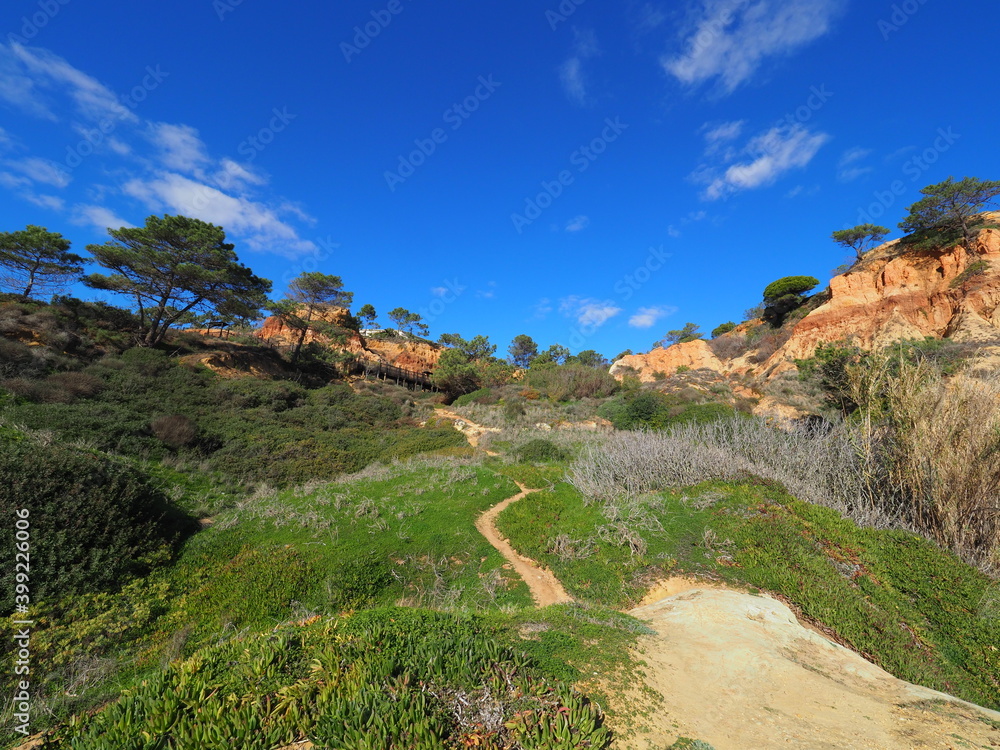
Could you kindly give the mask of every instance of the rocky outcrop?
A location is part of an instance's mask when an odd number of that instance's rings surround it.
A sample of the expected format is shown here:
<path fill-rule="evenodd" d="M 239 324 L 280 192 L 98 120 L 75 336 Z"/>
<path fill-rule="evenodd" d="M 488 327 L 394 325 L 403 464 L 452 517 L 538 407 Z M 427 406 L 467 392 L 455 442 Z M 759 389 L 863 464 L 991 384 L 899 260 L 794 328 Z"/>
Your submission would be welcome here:
<path fill-rule="evenodd" d="M 678 367 L 704 368 L 718 372 L 769 379 L 796 367 L 793 360 L 811 357 L 820 344 L 847 340 L 865 349 L 876 348 L 899 340 L 947 337 L 959 341 L 982 343 L 1000 342 L 1000 229 L 984 229 L 970 253 L 963 245 L 934 250 L 905 249 L 897 240 L 874 250 L 848 272 L 831 279 L 828 300 L 800 320 L 788 334 L 786 340 L 774 351 L 751 348 L 734 359 L 719 359 L 705 341 L 690 342 L 620 359 L 610 370 L 619 379 L 634 370 L 643 382 L 655 380 L 654 373 L 674 374 Z M 744 324 L 722 338 L 741 338 L 753 324 Z M 979 273 L 967 274 L 973 264 L 979 264 Z"/>
<path fill-rule="evenodd" d="M 768 376 L 787 369 L 793 359 L 810 357 L 821 343 L 848 339 L 863 348 L 873 348 L 904 339 L 931 337 L 980 342 L 1000 339 L 1000 231 L 989 229 L 981 234 L 972 254 L 961 245 L 942 250 L 900 252 L 898 242 L 881 247 L 855 269 L 831 280 L 829 301 L 810 313 L 796 325 L 789 340 L 759 368 L 759 373 Z M 959 278 L 972 264 L 981 261 L 985 264 L 984 272 L 964 280 Z"/>
<path fill-rule="evenodd" d="M 431 372 L 435 369 L 444 347 L 416 338 L 409 338 L 404 334 L 393 337 L 373 336 L 369 337 L 345 327 L 350 314 L 347 309 L 336 307 L 328 307 L 315 316 L 316 320 L 343 328 L 347 340 L 337 342 L 320 332 L 311 329 L 306 333 L 305 343 L 315 342 L 341 352 L 350 353 L 362 358 L 416 372 Z M 259 333 L 262 339 L 280 346 L 293 346 L 298 340 L 300 332 L 289 326 L 280 317 L 271 317 L 265 321 Z"/>
<path fill-rule="evenodd" d="M 702 339 L 678 344 L 665 348 L 657 348 L 647 354 L 625 356 L 614 363 L 610 371 L 612 375 L 620 379 L 627 375 L 635 375 L 642 382 L 652 382 L 666 375 L 674 375 L 680 367 L 692 370 L 707 369 L 722 372 L 728 368 L 716 357 L 707 343 Z"/>

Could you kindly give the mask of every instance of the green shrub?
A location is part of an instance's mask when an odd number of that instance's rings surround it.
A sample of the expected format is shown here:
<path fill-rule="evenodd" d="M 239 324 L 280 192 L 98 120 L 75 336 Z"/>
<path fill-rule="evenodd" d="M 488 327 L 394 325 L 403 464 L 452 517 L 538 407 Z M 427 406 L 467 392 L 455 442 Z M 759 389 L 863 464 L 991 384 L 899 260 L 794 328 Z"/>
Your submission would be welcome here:
<path fill-rule="evenodd" d="M 453 405 L 461 407 L 473 404 L 479 404 L 488 405 L 497 403 L 499 399 L 494 393 L 491 388 L 482 388 L 461 396 L 453 402 Z"/>
<path fill-rule="evenodd" d="M 539 438 L 528 441 L 517 448 L 515 454 L 520 461 L 528 463 L 540 462 L 561 461 L 569 460 L 569 453 L 548 440 Z"/>
<path fill-rule="evenodd" d="M 0 445 L 0 515 L 12 520 L 19 508 L 28 513 L 31 558 L 30 589 L 33 600 L 115 588 L 131 576 L 145 572 L 164 548 L 171 549 L 192 529 L 192 520 L 170 504 L 144 473 L 126 461 L 63 446 L 4 440 Z M 13 555 L 14 524 L 9 522 L 0 532 L 5 555 Z M 14 564 L 5 565 L 1 581 L 6 591 L 14 590 Z"/>
<path fill-rule="evenodd" d="M 565 401 L 589 398 L 605 398 L 617 392 L 620 387 L 616 379 L 603 369 L 581 365 L 561 365 L 529 370 L 526 376 L 526 385 L 540 392 L 553 401 Z"/>
<path fill-rule="evenodd" d="M 726 322 L 713 329 L 710 336 L 714 339 L 732 331 L 736 328 L 736 323 L 732 322 Z"/>
<path fill-rule="evenodd" d="M 125 748 L 205 748 L 238 747 L 244 750 L 271 750 L 310 738 L 319 747 L 365 750 L 371 747 L 428 750 L 450 747 L 520 747 L 530 750 L 562 748 L 606 749 L 612 739 L 599 706 L 544 672 L 529 655 L 509 645 L 516 638 L 509 629 L 487 626 L 482 619 L 400 609 L 385 609 L 300 627 L 284 626 L 272 632 L 239 638 L 204 649 L 188 660 L 173 662 L 96 713 L 77 715 L 45 739 L 45 750 L 121 750 Z"/>
<path fill-rule="evenodd" d="M 765 301 L 769 303 L 787 295 L 802 295 L 807 293 L 816 287 L 820 283 L 817 278 L 809 276 L 791 276 L 780 279 L 773 282 L 766 287 L 763 294 Z"/>
<path fill-rule="evenodd" d="M 735 416 L 738 412 L 727 404 L 717 403 L 696 404 L 692 402 L 682 394 L 666 394 L 655 391 L 640 391 L 603 404 L 597 413 L 612 422 L 615 428 L 620 430 L 651 429 L 663 429 L 675 425 L 693 423 L 706 423 Z"/>

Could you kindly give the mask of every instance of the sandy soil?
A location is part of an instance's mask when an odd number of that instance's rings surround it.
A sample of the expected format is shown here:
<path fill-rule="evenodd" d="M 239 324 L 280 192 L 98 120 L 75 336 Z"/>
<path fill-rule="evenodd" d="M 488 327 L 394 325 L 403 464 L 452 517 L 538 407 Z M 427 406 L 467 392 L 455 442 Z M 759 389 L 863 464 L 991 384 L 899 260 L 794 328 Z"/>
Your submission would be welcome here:
<path fill-rule="evenodd" d="M 443 408 L 439 408 L 435 410 L 435 416 L 453 420 L 455 428 L 465 436 L 470 445 L 474 448 L 478 448 L 482 435 L 486 433 L 495 432 L 500 432 L 500 428 L 487 427 L 480 425 L 457 413 Z M 483 449 L 488 455 L 494 456 L 499 455 L 495 452 Z"/>
<path fill-rule="evenodd" d="M 852 652 L 800 624 L 787 606 L 772 598 L 713 587 L 708 588 L 684 579 L 664 583 L 658 594 L 667 596 L 631 611 L 657 632 L 640 640 L 641 657 L 647 664 L 647 683 L 665 700 L 652 717 L 649 730 L 618 745 L 622 749 L 664 748 L 681 736 L 699 739 L 719 750 L 790 748 L 805 750 L 912 750 L 916 748 L 1000 748 L 1000 714 L 965 703 L 945 694 L 901 681 Z"/>

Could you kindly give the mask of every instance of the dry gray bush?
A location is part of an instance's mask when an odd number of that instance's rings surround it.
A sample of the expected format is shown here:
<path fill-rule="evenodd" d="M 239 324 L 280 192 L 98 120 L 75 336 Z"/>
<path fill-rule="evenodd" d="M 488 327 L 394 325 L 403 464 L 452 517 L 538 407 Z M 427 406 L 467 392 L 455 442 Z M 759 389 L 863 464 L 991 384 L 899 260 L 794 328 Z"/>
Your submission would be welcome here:
<path fill-rule="evenodd" d="M 606 501 L 623 497 L 628 498 L 672 487 L 688 486 L 712 479 L 733 479 L 751 474 L 780 482 L 795 496 L 807 501 L 829 505 L 865 523 L 873 523 L 872 500 L 846 429 L 842 425 L 815 431 L 804 428 L 780 430 L 757 418 L 739 418 L 700 425 L 694 424 L 678 427 L 666 432 L 617 432 L 601 445 L 587 448 L 571 469 L 571 481 L 586 498 Z"/>
<path fill-rule="evenodd" d="M 848 370 L 848 393 L 863 408 L 853 431 L 861 462 L 875 474 L 869 481 L 878 482 L 882 504 L 893 508 L 923 533 L 987 571 L 1000 569 L 1000 373 L 971 367 L 952 378 L 945 377 L 938 366 L 924 360 L 912 362 L 887 354 L 870 356 L 863 364 Z"/>
<path fill-rule="evenodd" d="M 763 420 L 741 418 L 704 425 L 685 425 L 665 432 L 618 432 L 601 444 L 586 447 L 571 469 L 570 480 L 588 501 L 602 501 L 607 508 L 650 492 L 691 485 L 711 479 L 736 479 L 751 475 L 780 482 L 795 498 L 833 508 L 864 527 L 906 529 L 923 535 L 989 574 L 1000 572 L 1000 374 L 973 375 L 974 369 L 948 379 L 930 362 L 908 362 L 877 355 L 849 373 L 849 394 L 862 408 L 850 421 L 819 428 L 804 426 L 778 430 Z"/>

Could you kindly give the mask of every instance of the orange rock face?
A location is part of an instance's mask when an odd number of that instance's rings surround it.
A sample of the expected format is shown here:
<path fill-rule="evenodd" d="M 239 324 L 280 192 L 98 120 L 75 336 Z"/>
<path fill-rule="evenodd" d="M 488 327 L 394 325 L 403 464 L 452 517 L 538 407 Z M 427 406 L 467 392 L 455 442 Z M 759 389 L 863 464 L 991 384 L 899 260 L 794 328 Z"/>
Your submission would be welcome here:
<path fill-rule="evenodd" d="M 701 369 L 710 369 L 722 373 L 727 367 L 716 357 L 706 342 L 701 340 L 672 345 L 667 348 L 657 348 L 647 354 L 627 356 L 615 362 L 610 371 L 612 375 L 620 379 L 630 373 L 628 368 L 632 368 L 642 382 L 654 382 L 657 372 L 673 376 L 681 366 L 692 370 Z"/>
<path fill-rule="evenodd" d="M 880 248 L 856 270 L 831 279 L 831 299 L 801 320 L 796 326 L 790 339 L 761 366 L 760 374 L 770 375 L 786 367 L 792 359 L 810 357 L 821 343 L 849 339 L 863 348 L 872 348 L 903 339 L 946 336 L 961 341 L 985 341 L 1000 338 L 1000 231 L 984 230 L 972 255 L 962 246 L 926 252 L 910 251 L 903 255 L 896 255 L 896 242 Z M 985 261 L 989 267 L 986 272 L 958 285 L 953 283 L 969 266 L 978 261 Z"/>
<path fill-rule="evenodd" d="M 389 365 L 417 372 L 434 371 L 443 350 L 441 346 L 420 340 L 399 338 L 385 340 L 374 337 L 365 337 L 350 330 L 346 343 L 335 343 L 327 337 L 313 330 L 308 330 L 305 343 L 314 342 Z M 298 340 L 300 332 L 288 326 L 278 316 L 266 319 L 259 335 L 264 339 L 283 346 L 293 346 Z M 315 317 L 324 322 L 342 326 L 349 311 L 342 308 L 328 308 Z"/>
<path fill-rule="evenodd" d="M 737 359 L 720 361 L 702 340 L 623 358 L 614 364 L 611 373 L 621 378 L 633 367 L 643 382 L 652 382 L 654 372 L 674 373 L 679 366 L 770 378 L 795 367 L 793 360 L 811 357 L 819 345 L 844 340 L 867 349 L 906 339 L 932 337 L 984 343 L 1000 341 L 1000 230 L 984 229 L 971 252 L 961 245 L 941 250 L 901 252 L 898 241 L 888 243 L 870 253 L 855 269 L 830 281 L 830 299 L 798 322 L 789 339 L 762 364 L 754 364 L 753 350 Z M 965 280 L 958 279 L 972 264 L 983 261 L 986 270 Z M 726 336 L 741 335 L 751 324 L 743 324 Z"/>

